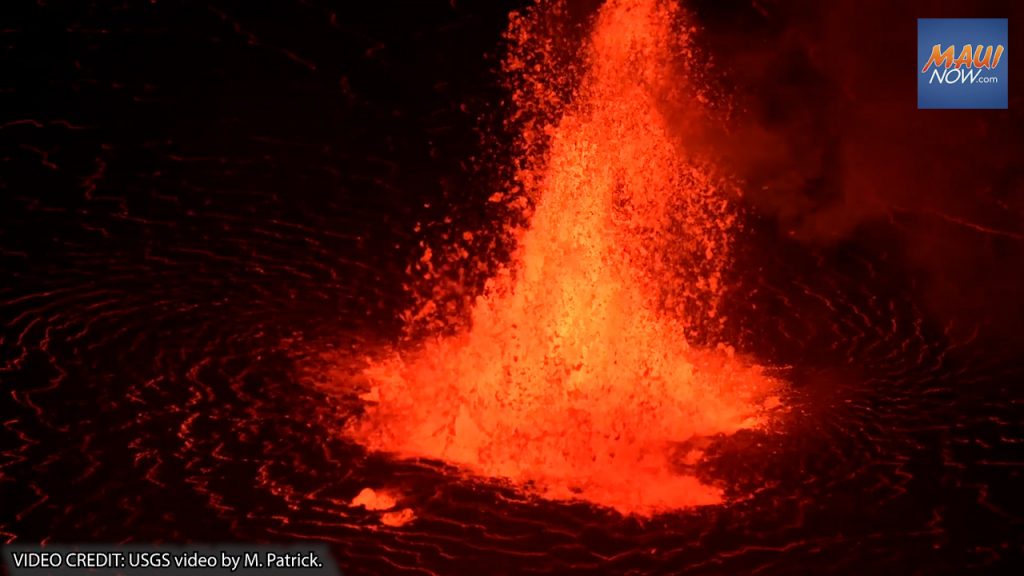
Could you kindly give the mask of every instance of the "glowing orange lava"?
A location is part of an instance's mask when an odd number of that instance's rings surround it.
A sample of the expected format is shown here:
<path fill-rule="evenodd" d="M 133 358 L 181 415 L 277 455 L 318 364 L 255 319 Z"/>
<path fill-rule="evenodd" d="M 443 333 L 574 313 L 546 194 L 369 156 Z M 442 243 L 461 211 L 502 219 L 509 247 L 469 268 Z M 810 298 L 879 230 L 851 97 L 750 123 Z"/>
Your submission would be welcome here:
<path fill-rule="evenodd" d="M 528 227 L 517 232 L 517 248 L 511 265 L 495 276 L 472 305 L 470 327 L 452 336 L 439 336 L 374 363 L 365 373 L 371 383 L 364 414 L 347 425 L 346 434 L 373 450 L 448 461 L 480 475 L 502 478 L 549 499 L 582 499 L 627 513 L 643 514 L 722 501 L 721 490 L 681 471 L 701 453 L 680 454 L 674 447 L 695 437 L 728 434 L 760 424 L 777 384 L 723 345 L 695 347 L 686 334 L 716 326 L 723 270 L 727 266 L 735 216 L 717 175 L 690 152 L 673 110 L 681 106 L 699 110 L 698 91 L 686 74 L 691 47 L 684 15 L 670 4 L 651 0 L 611 0 L 600 9 L 580 56 L 580 79 L 566 102 L 557 101 L 545 79 L 560 74 L 534 25 L 538 10 L 513 19 L 511 37 L 516 41 L 506 62 L 518 107 L 553 105 L 555 115 L 547 125 L 529 124 L 523 132 L 515 185 L 509 201 L 533 200 Z"/>

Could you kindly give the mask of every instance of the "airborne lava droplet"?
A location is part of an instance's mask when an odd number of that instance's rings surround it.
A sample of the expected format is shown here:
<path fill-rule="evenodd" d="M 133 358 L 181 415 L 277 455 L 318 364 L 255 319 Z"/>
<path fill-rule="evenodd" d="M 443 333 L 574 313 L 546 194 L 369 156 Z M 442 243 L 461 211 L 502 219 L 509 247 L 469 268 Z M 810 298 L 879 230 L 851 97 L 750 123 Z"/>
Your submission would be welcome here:
<path fill-rule="evenodd" d="M 578 80 L 567 99 L 556 89 L 564 79 L 551 43 L 537 23 L 546 5 L 513 17 L 509 37 L 514 42 L 505 64 L 517 114 L 547 110 L 549 121 L 523 122 L 515 180 L 508 191 L 490 197 L 514 207 L 532 203 L 528 227 L 514 230 L 517 248 L 511 263 L 492 278 L 471 306 L 469 327 L 453 335 L 437 337 L 376 362 L 366 370 L 374 402 L 346 426 L 346 434 L 369 448 L 402 456 L 443 459 L 477 474 L 504 479 L 549 499 L 583 499 L 624 513 L 643 514 L 721 502 L 722 491 L 678 470 L 681 464 L 699 458 L 699 452 L 673 462 L 672 445 L 698 437 L 732 433 L 762 423 L 765 401 L 776 393 L 778 383 L 724 345 L 698 346 L 686 335 L 720 325 L 718 309 L 736 218 L 721 176 L 687 149 L 686 137 L 665 111 L 680 106 L 699 109 L 699 88 L 687 76 L 691 29 L 682 12 L 670 4 L 649 0 L 610 0 L 597 14 L 586 42 L 578 54 Z M 431 299 L 406 317 L 419 322 L 442 308 Z M 423 260 L 440 269 L 439 253 L 426 251 Z"/>

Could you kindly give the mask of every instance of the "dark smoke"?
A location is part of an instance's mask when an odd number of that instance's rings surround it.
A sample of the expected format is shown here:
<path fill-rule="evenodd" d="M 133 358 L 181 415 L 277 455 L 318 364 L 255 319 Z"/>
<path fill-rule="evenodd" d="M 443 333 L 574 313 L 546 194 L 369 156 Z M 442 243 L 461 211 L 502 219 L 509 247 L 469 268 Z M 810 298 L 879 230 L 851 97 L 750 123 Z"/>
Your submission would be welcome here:
<path fill-rule="evenodd" d="M 1016 325 L 1022 311 L 1019 301 L 1024 291 L 1024 136 L 1023 101 L 1011 75 L 1009 110 L 916 110 L 916 18 L 921 17 L 1009 17 L 1011 46 L 1020 46 L 1024 5 L 1012 2 L 889 2 L 881 0 L 830 2 L 714 2 L 707 0 L 694 4 L 703 28 L 702 37 L 724 89 L 734 94 L 737 107 L 727 135 L 713 147 L 744 180 L 746 194 L 756 211 L 773 220 L 779 232 L 814 245 L 829 246 L 870 237 L 904 260 L 909 272 L 920 280 L 919 295 L 941 324 L 964 328 L 978 326 L 984 335 L 1019 346 Z"/>

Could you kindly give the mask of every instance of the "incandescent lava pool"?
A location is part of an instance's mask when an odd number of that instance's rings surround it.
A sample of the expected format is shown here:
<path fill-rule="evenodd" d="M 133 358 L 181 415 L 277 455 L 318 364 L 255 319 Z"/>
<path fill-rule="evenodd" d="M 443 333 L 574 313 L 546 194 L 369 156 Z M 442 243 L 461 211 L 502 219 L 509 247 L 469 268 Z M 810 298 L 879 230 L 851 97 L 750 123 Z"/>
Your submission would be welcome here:
<path fill-rule="evenodd" d="M 1019 572 L 1024 564 L 1024 306 L 1024 105 L 1011 89 L 1008 110 L 917 110 L 914 69 L 916 18 L 965 15 L 945 3 L 617 0 L 354 2 L 318 0 L 189 3 L 131 1 L 4 4 L 0 216 L 0 543 L 327 542 L 343 574 L 986 574 Z M 982 2 L 968 16 L 1024 17 L 1014 3 Z"/>

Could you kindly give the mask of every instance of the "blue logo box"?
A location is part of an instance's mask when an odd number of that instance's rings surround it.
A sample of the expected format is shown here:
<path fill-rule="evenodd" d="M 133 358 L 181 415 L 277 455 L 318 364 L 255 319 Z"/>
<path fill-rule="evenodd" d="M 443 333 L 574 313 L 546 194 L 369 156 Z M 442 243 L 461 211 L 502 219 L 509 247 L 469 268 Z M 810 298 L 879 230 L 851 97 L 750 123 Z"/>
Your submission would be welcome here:
<path fill-rule="evenodd" d="M 917 61 L 918 109 L 1007 109 L 1008 102 L 1008 19 L 940 19 L 920 18 L 918 22 L 918 56 Z"/>

